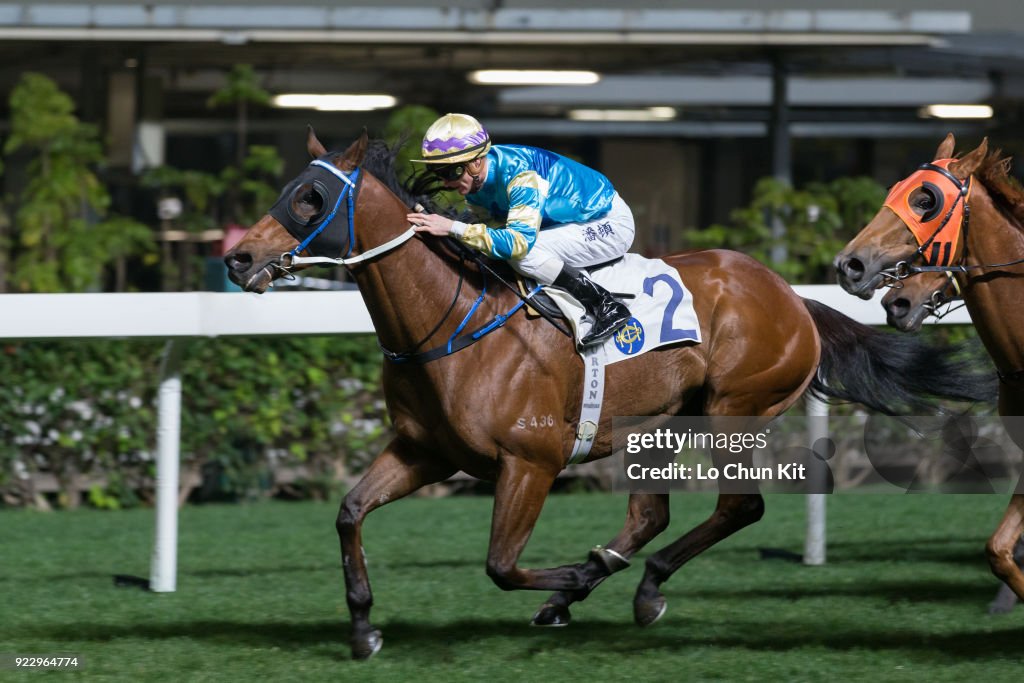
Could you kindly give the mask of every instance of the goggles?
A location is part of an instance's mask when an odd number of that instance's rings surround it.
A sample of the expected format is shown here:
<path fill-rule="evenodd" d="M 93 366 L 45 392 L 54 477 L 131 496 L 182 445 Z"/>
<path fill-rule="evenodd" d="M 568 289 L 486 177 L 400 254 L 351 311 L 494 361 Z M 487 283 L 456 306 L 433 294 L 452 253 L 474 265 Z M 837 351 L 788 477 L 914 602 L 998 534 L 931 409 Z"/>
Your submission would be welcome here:
<path fill-rule="evenodd" d="M 466 170 L 466 163 L 455 164 L 440 166 L 432 169 L 433 174 L 444 181 L 450 182 L 458 180 L 463 176 Z"/>

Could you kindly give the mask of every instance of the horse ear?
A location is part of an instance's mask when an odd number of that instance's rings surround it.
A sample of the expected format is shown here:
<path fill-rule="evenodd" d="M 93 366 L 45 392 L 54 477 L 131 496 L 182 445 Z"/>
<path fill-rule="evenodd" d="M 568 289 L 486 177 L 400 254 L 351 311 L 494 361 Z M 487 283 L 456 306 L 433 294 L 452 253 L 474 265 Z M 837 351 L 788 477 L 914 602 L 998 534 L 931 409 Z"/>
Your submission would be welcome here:
<path fill-rule="evenodd" d="M 317 137 L 312 125 L 308 125 L 307 144 L 307 150 L 312 158 L 318 158 L 325 155 L 327 151 Z"/>
<path fill-rule="evenodd" d="M 966 178 L 977 171 L 988 154 L 988 141 L 986 136 L 982 141 L 978 148 L 950 164 L 949 170 L 961 179 Z"/>
<path fill-rule="evenodd" d="M 340 166 L 343 171 L 349 172 L 361 165 L 365 157 L 368 146 L 368 134 L 365 128 L 358 139 L 350 145 L 348 149 L 343 153 Z"/>
<path fill-rule="evenodd" d="M 950 132 L 939 146 L 933 159 L 947 159 L 953 156 L 955 145 L 955 139 L 953 133 Z"/>

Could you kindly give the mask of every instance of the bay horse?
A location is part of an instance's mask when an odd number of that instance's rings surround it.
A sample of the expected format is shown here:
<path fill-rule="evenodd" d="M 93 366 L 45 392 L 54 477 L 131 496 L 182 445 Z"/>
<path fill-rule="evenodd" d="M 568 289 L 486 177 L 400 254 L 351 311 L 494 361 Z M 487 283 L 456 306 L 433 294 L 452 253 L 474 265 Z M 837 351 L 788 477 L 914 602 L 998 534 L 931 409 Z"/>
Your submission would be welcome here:
<path fill-rule="evenodd" d="M 1024 298 L 1024 188 L 1008 175 L 1010 161 L 997 150 L 989 152 L 987 138 L 973 151 L 954 159 L 955 139 L 951 133 L 939 144 L 933 161 L 896 185 L 883 207 L 834 259 L 839 283 L 846 291 L 866 299 L 885 282 L 914 274 L 912 278 L 952 271 L 960 284 L 964 301 L 979 335 L 999 374 L 998 412 L 1003 418 L 1024 415 L 1024 311 L 1019 304 Z M 1024 491 L 1018 484 L 1002 520 L 985 547 L 992 572 L 1024 600 L 1024 574 L 1014 560 L 1014 548 L 1024 529 Z M 1018 446 L 1024 448 L 1024 432 L 1014 420 L 1003 420 L 1009 434 Z"/>
<path fill-rule="evenodd" d="M 418 235 L 410 229 L 405 217 L 418 202 L 432 211 L 432 197 L 415 194 L 395 179 L 393 150 L 364 134 L 344 152 L 329 154 L 310 129 L 306 148 L 315 161 L 284 189 L 278 201 L 224 258 L 231 279 L 246 291 L 263 293 L 274 280 L 294 270 L 296 254 L 308 253 L 314 259 L 342 256 L 362 295 L 384 353 L 382 383 L 395 436 L 342 501 L 336 522 L 351 620 L 351 652 L 356 659 L 369 658 L 381 648 L 382 635 L 370 622 L 372 597 L 362 545 L 362 523 L 369 512 L 460 471 L 496 483 L 486 572 L 499 588 L 554 591 L 533 618 L 537 625 L 564 625 L 570 620 L 569 604 L 582 599 L 669 524 L 668 494 L 631 493 L 623 530 L 584 562 L 552 568 L 523 568 L 517 564 L 556 476 L 565 467 L 576 437 L 585 369 L 572 340 L 547 322 L 509 313 L 520 304 L 519 294 L 503 288 L 444 239 Z M 590 461 L 612 453 L 612 416 L 699 415 L 769 419 L 789 409 L 808 388 L 822 395 L 856 400 L 883 412 L 932 409 L 935 397 L 974 401 L 985 396 L 984 384 L 957 362 L 913 338 L 874 331 L 817 302 L 801 299 L 782 278 L 755 260 L 737 252 L 710 250 L 665 257 L 692 289 L 703 342 L 663 347 L 607 367 L 604 403 Z M 659 587 L 688 560 L 762 516 L 765 504 L 759 493 L 731 492 L 723 485 L 711 517 L 647 559 L 634 600 L 634 618 L 641 625 L 653 624 L 667 608 Z M 455 340 L 472 312 L 495 331 L 449 355 L 445 340 Z M 729 458 L 751 466 L 751 452 L 731 455 L 725 450 L 711 454 L 718 464 Z M 933 359 L 960 380 L 936 382 Z"/>

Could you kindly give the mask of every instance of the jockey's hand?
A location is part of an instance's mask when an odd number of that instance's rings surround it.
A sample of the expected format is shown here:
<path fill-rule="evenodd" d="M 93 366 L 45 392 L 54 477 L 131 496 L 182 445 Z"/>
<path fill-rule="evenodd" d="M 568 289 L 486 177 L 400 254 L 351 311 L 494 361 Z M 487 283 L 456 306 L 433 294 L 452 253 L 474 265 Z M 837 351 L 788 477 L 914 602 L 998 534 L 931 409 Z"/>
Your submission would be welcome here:
<path fill-rule="evenodd" d="M 426 232 L 433 235 L 442 236 L 448 236 L 454 221 L 446 217 L 434 214 L 420 213 L 411 213 L 407 215 L 407 220 L 412 223 L 416 232 Z"/>

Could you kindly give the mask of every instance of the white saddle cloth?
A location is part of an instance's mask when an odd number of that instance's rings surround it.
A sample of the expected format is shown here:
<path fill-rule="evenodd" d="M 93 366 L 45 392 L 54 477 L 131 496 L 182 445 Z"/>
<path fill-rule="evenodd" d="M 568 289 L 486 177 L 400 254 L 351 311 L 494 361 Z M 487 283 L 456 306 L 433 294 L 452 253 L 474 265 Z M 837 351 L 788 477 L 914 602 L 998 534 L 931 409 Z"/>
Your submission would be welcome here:
<path fill-rule="evenodd" d="M 628 252 L 621 260 L 613 265 L 595 271 L 591 277 L 593 281 L 613 293 L 634 294 L 635 298 L 621 300 L 630 308 L 631 319 L 610 338 L 604 342 L 605 365 L 640 355 L 652 349 L 669 344 L 701 342 L 700 327 L 693 307 L 692 296 L 681 280 L 677 270 L 659 259 L 650 259 Z M 590 321 L 583 322 L 585 308 L 560 288 L 546 287 L 545 292 L 554 300 L 571 324 L 577 342 L 589 331 Z"/>

